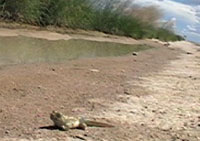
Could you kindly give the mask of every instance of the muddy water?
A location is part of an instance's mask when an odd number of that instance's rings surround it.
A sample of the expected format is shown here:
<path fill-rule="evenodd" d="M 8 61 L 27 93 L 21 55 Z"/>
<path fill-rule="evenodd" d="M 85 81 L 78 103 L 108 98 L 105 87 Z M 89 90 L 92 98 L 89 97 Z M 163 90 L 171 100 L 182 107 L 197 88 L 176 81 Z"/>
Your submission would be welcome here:
<path fill-rule="evenodd" d="M 134 51 L 138 51 L 151 48 L 143 45 L 128 45 L 115 43 L 101 42 L 92 41 L 84 40 L 78 40 L 74 39 L 66 41 L 67 40 L 52 41 L 40 39 L 31 38 L 29 37 L 18 36 L 16 37 L 0 37 L 0 65 L 11 64 L 33 63 L 44 62 L 60 62 L 68 60 L 83 58 L 105 57 L 108 56 L 119 56 L 128 54 Z"/>

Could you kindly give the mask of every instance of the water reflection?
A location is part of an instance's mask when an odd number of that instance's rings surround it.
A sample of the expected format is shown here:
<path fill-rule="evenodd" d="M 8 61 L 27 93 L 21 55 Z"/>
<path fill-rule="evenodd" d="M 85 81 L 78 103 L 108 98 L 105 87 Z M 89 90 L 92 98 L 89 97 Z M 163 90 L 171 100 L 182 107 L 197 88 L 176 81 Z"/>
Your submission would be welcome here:
<path fill-rule="evenodd" d="M 60 62 L 68 60 L 83 58 L 103 57 L 106 56 L 119 56 L 127 54 L 131 52 L 136 51 L 147 49 L 149 48 L 149 47 L 141 45 L 129 45 L 114 43 L 104 42 L 100 42 L 84 40 L 74 40 L 76 39 L 65 41 L 67 40 L 52 41 L 40 39 L 19 36 L 17 37 L 0 37 L 0 65 L 5 64 L 14 64 L 25 63 L 48 62 Z"/>

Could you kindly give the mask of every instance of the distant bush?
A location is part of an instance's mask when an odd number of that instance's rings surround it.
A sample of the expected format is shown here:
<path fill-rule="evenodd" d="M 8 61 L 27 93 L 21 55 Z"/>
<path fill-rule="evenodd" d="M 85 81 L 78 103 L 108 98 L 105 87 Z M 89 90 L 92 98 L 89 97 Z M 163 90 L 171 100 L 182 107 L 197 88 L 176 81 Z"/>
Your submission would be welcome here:
<path fill-rule="evenodd" d="M 117 3 L 111 0 L 102 8 L 98 8 L 93 5 L 90 0 L 0 0 L 0 15 L 1 19 L 9 20 L 13 21 L 27 23 L 42 26 L 53 25 L 62 27 L 77 28 L 88 30 L 95 30 L 111 34 L 115 34 L 120 35 L 132 37 L 137 39 L 148 38 L 155 38 L 166 41 L 171 40 L 173 41 L 178 40 L 182 40 L 183 38 L 165 29 L 157 28 L 151 23 L 146 22 L 144 19 L 148 20 L 149 16 L 142 19 L 140 15 L 149 10 L 147 9 L 143 10 L 140 9 L 140 11 L 136 16 L 132 16 L 122 11 L 122 7 L 115 8 L 112 4 L 116 4 Z M 155 14 L 154 19 L 156 19 L 160 14 Z M 133 15 L 134 9 L 131 14 Z M 153 9 L 152 7 L 148 9 Z"/>
<path fill-rule="evenodd" d="M 41 9 L 41 4 L 40 0 L 0 0 L 0 14 L 1 18 L 5 19 L 9 19 L 15 21 L 25 22 L 26 23 L 37 24 L 39 23 L 41 19 L 40 18 L 41 13 L 40 7 Z"/>
<path fill-rule="evenodd" d="M 96 10 L 95 16 L 92 18 L 94 19 L 92 23 L 92 29 L 93 27 L 95 31 L 96 30 L 107 33 L 121 35 L 128 36 L 136 38 L 141 38 L 142 36 L 142 24 L 139 20 L 131 18 L 132 17 L 122 15 L 118 12 L 112 12 L 112 10 L 108 9 L 103 9 L 105 10 L 97 11 Z"/>
<path fill-rule="evenodd" d="M 160 28 L 158 29 L 157 30 L 156 38 L 163 41 L 179 41 L 184 40 L 184 38 L 178 35 L 177 35 L 170 31 L 165 29 Z"/>

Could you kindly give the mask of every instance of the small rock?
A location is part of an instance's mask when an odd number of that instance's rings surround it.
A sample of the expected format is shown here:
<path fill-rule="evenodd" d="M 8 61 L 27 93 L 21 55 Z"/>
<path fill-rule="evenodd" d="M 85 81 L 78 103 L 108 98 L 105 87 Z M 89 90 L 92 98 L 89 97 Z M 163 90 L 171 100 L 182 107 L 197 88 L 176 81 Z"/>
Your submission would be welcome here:
<path fill-rule="evenodd" d="M 140 123 L 141 127 L 142 126 L 146 125 L 144 123 Z"/>
<path fill-rule="evenodd" d="M 188 138 L 189 137 L 192 137 L 192 134 L 191 133 L 187 133 Z"/>
<path fill-rule="evenodd" d="M 6 129 L 5 134 L 9 134 L 10 132 L 11 131 L 7 130 Z"/>
<path fill-rule="evenodd" d="M 55 71 L 55 69 L 53 68 L 51 68 L 51 71 Z"/>
<path fill-rule="evenodd" d="M 97 70 L 99 69 L 90 69 L 91 72 L 96 72 L 96 73 L 101 71 Z"/>
<path fill-rule="evenodd" d="M 76 135 L 72 137 L 75 138 L 82 140 L 86 140 L 86 138 L 81 135 Z"/>
<path fill-rule="evenodd" d="M 167 47 L 170 46 L 170 42 L 169 44 L 168 42 L 163 45 Z"/>
<path fill-rule="evenodd" d="M 124 94 L 129 95 L 130 95 L 132 94 L 128 91 L 124 91 Z"/>
<path fill-rule="evenodd" d="M 84 134 L 82 135 L 86 137 L 89 135 L 86 133 Z"/>
<path fill-rule="evenodd" d="M 18 89 L 17 88 L 13 88 L 13 91 L 18 91 Z"/>
<path fill-rule="evenodd" d="M 119 109 L 117 110 L 115 111 L 117 112 L 121 112 L 121 110 Z"/>
<path fill-rule="evenodd" d="M 132 111 L 129 112 L 132 114 L 136 114 L 136 112 Z"/>
<path fill-rule="evenodd" d="M 61 110 L 62 109 L 66 108 L 64 106 L 60 106 Z"/>
<path fill-rule="evenodd" d="M 133 94 L 132 93 L 132 90 L 129 88 L 124 88 L 124 94 L 129 95 Z"/>
<path fill-rule="evenodd" d="M 45 101 L 46 100 L 50 99 L 48 97 L 44 97 Z"/>
<path fill-rule="evenodd" d="M 188 123 L 184 123 L 184 126 L 187 127 L 188 125 Z"/>
<path fill-rule="evenodd" d="M 193 78 L 193 80 L 197 80 L 197 78 Z"/>
<path fill-rule="evenodd" d="M 188 127 L 185 126 L 181 127 L 181 129 L 186 130 L 187 128 Z"/>
<path fill-rule="evenodd" d="M 138 56 L 138 53 L 136 52 L 132 52 L 133 57 L 134 56 Z"/>
<path fill-rule="evenodd" d="M 171 50 L 175 50 L 175 48 L 168 48 Z"/>
<path fill-rule="evenodd" d="M 152 110 L 153 113 L 156 113 L 156 110 Z"/>
<path fill-rule="evenodd" d="M 74 108 L 73 107 L 72 112 L 84 112 L 85 110 L 85 108 Z M 94 106 L 94 105 L 93 104 L 93 106 Z"/>
<path fill-rule="evenodd" d="M 189 55 L 193 54 L 194 53 L 188 52 L 185 53 Z"/>
<path fill-rule="evenodd" d="M 172 129 L 168 124 L 163 125 L 161 128 L 163 131 L 168 131 Z"/>

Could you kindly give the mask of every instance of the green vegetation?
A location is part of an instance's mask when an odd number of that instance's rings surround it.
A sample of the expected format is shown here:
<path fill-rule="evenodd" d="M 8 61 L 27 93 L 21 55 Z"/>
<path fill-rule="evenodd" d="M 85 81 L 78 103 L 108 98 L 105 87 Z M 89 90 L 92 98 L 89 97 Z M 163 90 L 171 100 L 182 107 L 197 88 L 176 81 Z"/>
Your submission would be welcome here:
<path fill-rule="evenodd" d="M 132 16 L 129 14 L 123 12 L 121 7 L 119 8 L 113 8 L 112 2 L 102 8 L 98 8 L 93 6 L 92 2 L 95 0 L 0 0 L 0 18 L 4 20 L 8 20 L 36 25 L 41 26 L 53 25 L 61 27 L 65 27 L 77 29 L 78 28 L 88 30 L 95 30 L 111 34 L 115 34 L 120 35 L 132 37 L 137 39 L 148 38 L 155 38 L 166 41 L 171 40 L 175 41 L 176 40 L 184 40 L 181 36 L 176 35 L 172 32 L 168 31 L 168 30 L 156 27 L 150 22 L 145 22 L 142 18 L 140 19 L 141 16 L 137 17 Z"/>

